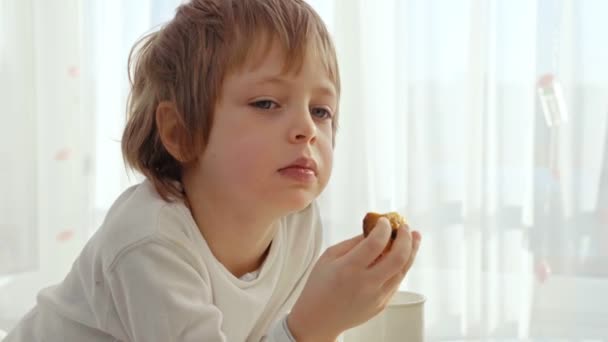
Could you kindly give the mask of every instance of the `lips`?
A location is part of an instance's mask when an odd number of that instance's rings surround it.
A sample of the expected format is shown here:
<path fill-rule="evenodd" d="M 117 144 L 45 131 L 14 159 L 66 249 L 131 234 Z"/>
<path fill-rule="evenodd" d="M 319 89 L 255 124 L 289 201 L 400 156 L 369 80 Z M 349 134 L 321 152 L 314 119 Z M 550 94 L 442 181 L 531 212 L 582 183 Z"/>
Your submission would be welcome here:
<path fill-rule="evenodd" d="M 318 171 L 316 163 L 313 159 L 304 157 L 300 157 L 288 165 L 278 170 L 281 172 L 284 171 L 297 171 L 305 173 L 312 173 L 315 177 Z"/>

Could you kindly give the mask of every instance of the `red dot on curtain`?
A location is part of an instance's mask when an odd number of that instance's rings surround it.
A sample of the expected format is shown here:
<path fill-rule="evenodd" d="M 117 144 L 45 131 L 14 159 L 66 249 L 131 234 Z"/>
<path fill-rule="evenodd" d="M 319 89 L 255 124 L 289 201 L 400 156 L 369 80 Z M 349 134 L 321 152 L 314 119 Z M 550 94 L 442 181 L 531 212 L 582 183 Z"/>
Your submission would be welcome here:
<path fill-rule="evenodd" d="M 608 224 L 608 207 L 604 208 L 600 208 L 599 211 L 599 219 L 600 223 Z"/>
<path fill-rule="evenodd" d="M 72 151 L 70 148 L 66 147 L 57 151 L 54 157 L 54 159 L 58 161 L 62 161 L 69 160 L 72 156 Z"/>
<path fill-rule="evenodd" d="M 67 71 L 68 75 L 73 78 L 76 78 L 80 76 L 80 70 L 78 66 L 70 66 Z"/>
<path fill-rule="evenodd" d="M 554 168 L 550 171 L 552 171 L 552 175 L 554 179 L 559 181 L 561 176 L 560 170 L 556 168 Z"/>
<path fill-rule="evenodd" d="M 69 229 L 67 230 L 61 231 L 61 232 L 57 234 L 56 239 L 61 242 L 64 242 L 69 240 L 73 238 L 74 234 L 74 231 Z"/>
<path fill-rule="evenodd" d="M 537 280 L 541 283 L 543 283 L 548 280 L 552 272 L 551 268 L 547 261 L 542 260 L 538 263 L 535 268 L 535 273 Z"/>

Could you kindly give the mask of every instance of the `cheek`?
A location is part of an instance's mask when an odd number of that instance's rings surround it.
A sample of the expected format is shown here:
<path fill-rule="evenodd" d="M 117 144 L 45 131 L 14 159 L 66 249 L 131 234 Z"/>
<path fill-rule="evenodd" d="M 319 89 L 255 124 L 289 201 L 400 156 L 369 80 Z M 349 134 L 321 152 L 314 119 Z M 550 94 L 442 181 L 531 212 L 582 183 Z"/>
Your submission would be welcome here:
<path fill-rule="evenodd" d="M 230 138 L 223 141 L 223 144 L 216 149 L 217 160 L 221 164 L 218 171 L 222 177 L 230 176 L 231 180 L 242 185 L 249 182 L 255 181 L 267 173 L 272 161 L 269 155 L 269 147 L 266 139 L 254 136 L 241 136 L 238 138 Z"/>
<path fill-rule="evenodd" d="M 238 105 L 218 108 L 208 147 L 209 154 L 205 157 L 206 168 L 212 172 L 212 177 L 222 183 L 222 187 L 235 190 L 254 189 L 271 173 L 273 165 L 272 155 L 273 147 L 277 145 L 275 139 L 271 134 L 267 125 L 261 125 L 257 117 L 251 115 Z"/>
<path fill-rule="evenodd" d="M 332 133 L 330 130 L 329 133 L 323 134 L 319 140 L 318 148 L 321 160 L 323 164 L 323 169 L 326 179 L 330 176 L 333 166 L 333 151 L 334 153 L 332 138 Z"/>
<path fill-rule="evenodd" d="M 323 156 L 324 162 L 326 166 L 326 171 L 328 175 L 328 177 L 331 173 L 333 168 L 333 149 L 330 143 L 325 148 L 323 152 Z"/>

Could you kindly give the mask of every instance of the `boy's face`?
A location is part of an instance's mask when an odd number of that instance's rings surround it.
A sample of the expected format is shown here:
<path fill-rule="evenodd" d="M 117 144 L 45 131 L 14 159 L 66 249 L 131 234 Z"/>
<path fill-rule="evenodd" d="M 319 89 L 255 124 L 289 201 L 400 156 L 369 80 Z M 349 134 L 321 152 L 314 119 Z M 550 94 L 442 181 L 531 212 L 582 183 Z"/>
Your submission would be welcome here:
<path fill-rule="evenodd" d="M 210 137 L 198 165 L 199 172 L 206 182 L 205 189 L 213 188 L 214 195 L 262 210 L 285 214 L 303 209 L 322 192 L 328 181 L 332 168 L 333 151 L 332 138 L 332 118 L 336 113 L 338 99 L 334 85 L 330 80 L 321 61 L 306 57 L 299 72 L 283 73 L 284 53 L 279 44 L 273 44 L 264 58 L 254 58 L 255 64 L 247 65 L 226 76 L 221 89 L 221 96 L 216 106 Z"/>

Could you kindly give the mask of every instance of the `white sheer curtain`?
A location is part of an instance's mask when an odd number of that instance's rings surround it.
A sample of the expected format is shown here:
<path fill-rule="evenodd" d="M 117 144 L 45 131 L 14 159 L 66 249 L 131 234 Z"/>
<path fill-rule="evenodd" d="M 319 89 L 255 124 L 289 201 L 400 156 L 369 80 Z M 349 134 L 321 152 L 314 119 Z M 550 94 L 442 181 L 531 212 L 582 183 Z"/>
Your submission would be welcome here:
<path fill-rule="evenodd" d="M 0 5 L 0 94 L 2 103 L 0 132 L 1 176 L 2 191 L 0 195 L 0 330 L 10 328 L 35 302 L 35 297 L 40 288 L 61 281 L 91 233 L 97 228 L 109 206 L 122 190 L 140 178 L 126 174 L 120 153 L 121 130 L 124 123 L 127 91 L 127 57 L 131 46 L 141 34 L 171 17 L 179 1 L 119 0 L 90 1 L 72 0 L 50 1 L 38 0 L 1 0 Z"/>
<path fill-rule="evenodd" d="M 321 201 L 329 244 L 359 233 L 364 212 L 399 210 L 423 233 L 423 248 L 404 286 L 427 295 L 426 331 L 429 340 L 556 338 L 600 338 L 608 336 L 608 294 L 608 48 L 603 37 L 608 25 L 601 14 L 608 12 L 608 3 L 601 0 L 376 0 L 311 0 L 334 34 L 341 65 L 343 92 L 334 174 Z M 3 0 L 0 4 L 0 93 L 3 105 L 0 144 L 3 193 L 0 197 L 0 329 L 10 327 L 34 301 L 36 290 L 60 279 L 115 197 L 137 177 L 128 178 L 121 160 L 119 145 L 126 98 L 126 57 L 135 38 L 170 17 L 179 0 L 94 1 L 64 0 L 51 3 L 40 0 Z M 556 75 L 563 87 L 570 120 L 557 128 L 547 127 L 537 98 L 536 81 L 547 72 Z"/>
<path fill-rule="evenodd" d="M 324 197 L 324 210 L 331 240 L 339 240 L 357 232 L 365 210 L 397 210 L 408 216 L 413 225 L 423 232 L 422 253 L 403 287 L 427 294 L 427 332 L 430 339 L 547 338 L 589 338 L 608 337 L 604 324 L 608 319 L 608 310 L 597 302 L 608 303 L 608 247 L 606 141 L 608 134 L 608 65 L 602 61 L 608 56 L 601 32 L 608 32 L 608 26 L 599 14 L 608 10 L 606 1 L 517 1 L 483 0 L 457 1 L 401 0 L 369 1 L 335 1 L 331 16 L 343 74 L 342 128 L 338 136 L 335 173 Z M 546 73 L 555 74 L 563 86 L 570 121 L 558 127 L 547 127 L 537 98 L 536 81 Z M 556 150 L 556 163 L 550 164 L 550 149 Z"/>
<path fill-rule="evenodd" d="M 34 303 L 36 291 L 42 286 L 61 279 L 81 245 L 90 217 L 91 183 L 92 175 L 89 171 L 94 132 L 90 102 L 90 69 L 81 67 L 88 53 L 81 44 L 82 23 L 80 2 L 63 0 L 60 4 L 42 1 L 2 1 L 0 3 L 0 96 L 2 105 L 0 131 L 0 180 L 2 187 L 0 198 L 0 329 L 13 325 L 16 315 L 21 315 Z"/>

